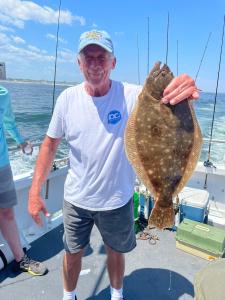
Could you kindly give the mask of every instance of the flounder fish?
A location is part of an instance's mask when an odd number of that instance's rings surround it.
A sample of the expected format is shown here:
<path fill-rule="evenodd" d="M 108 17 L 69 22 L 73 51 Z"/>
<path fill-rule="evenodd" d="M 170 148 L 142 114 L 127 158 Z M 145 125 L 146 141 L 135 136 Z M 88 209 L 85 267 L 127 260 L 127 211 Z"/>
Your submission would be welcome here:
<path fill-rule="evenodd" d="M 183 188 L 192 174 L 196 166 L 201 149 L 202 141 L 201 131 L 199 126 L 191 103 L 187 99 L 175 105 L 165 104 L 160 103 L 164 90 L 174 77 L 168 66 L 164 64 L 161 68 L 161 63 L 157 62 L 148 76 L 132 112 L 129 117 L 125 131 L 125 148 L 128 159 L 132 165 L 138 177 L 154 197 L 155 203 L 147 224 L 155 226 L 161 229 L 172 227 L 174 223 L 174 218 L 173 199 Z"/>

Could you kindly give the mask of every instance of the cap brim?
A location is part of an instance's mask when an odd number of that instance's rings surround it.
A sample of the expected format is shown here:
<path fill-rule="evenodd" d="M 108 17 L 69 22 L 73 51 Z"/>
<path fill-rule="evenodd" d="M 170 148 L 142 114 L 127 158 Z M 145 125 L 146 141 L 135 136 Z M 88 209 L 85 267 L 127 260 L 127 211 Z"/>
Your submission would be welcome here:
<path fill-rule="evenodd" d="M 97 41 L 93 40 L 94 41 L 89 41 L 83 44 L 81 44 L 83 45 L 79 47 L 78 51 L 79 53 L 86 47 L 93 44 L 96 45 L 100 46 L 102 48 L 111 53 L 113 53 L 112 49 L 110 48 L 112 47 L 107 47 L 107 46 Z"/>

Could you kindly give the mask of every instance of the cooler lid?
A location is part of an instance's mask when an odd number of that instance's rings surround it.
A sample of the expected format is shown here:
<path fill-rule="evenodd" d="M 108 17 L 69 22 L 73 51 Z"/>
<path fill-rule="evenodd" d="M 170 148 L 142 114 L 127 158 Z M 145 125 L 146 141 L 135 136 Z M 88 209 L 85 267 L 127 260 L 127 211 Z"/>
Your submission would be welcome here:
<path fill-rule="evenodd" d="M 199 208 L 205 208 L 207 205 L 209 201 L 209 195 L 208 191 L 200 189 L 194 188 L 186 187 L 178 194 L 179 198 L 181 204 Z"/>

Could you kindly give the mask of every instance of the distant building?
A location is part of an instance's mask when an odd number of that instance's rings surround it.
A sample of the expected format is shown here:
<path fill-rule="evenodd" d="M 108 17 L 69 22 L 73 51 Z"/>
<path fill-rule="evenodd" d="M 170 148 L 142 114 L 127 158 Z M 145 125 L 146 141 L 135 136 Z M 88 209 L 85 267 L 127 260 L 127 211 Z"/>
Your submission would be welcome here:
<path fill-rule="evenodd" d="M 0 80 L 6 80 L 6 72 L 5 63 L 4 62 L 0 62 Z"/>

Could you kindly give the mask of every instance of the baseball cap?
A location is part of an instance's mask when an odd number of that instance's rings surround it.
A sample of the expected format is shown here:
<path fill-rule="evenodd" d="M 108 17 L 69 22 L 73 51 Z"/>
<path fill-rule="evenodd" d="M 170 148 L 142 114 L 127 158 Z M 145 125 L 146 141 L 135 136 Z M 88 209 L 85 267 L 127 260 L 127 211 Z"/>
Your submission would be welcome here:
<path fill-rule="evenodd" d="M 106 50 L 111 53 L 115 52 L 114 51 L 113 44 L 109 35 L 106 31 L 94 30 L 90 30 L 92 31 L 88 31 L 81 34 L 78 47 L 78 53 L 82 51 L 86 46 L 93 44 L 98 45 Z"/>

